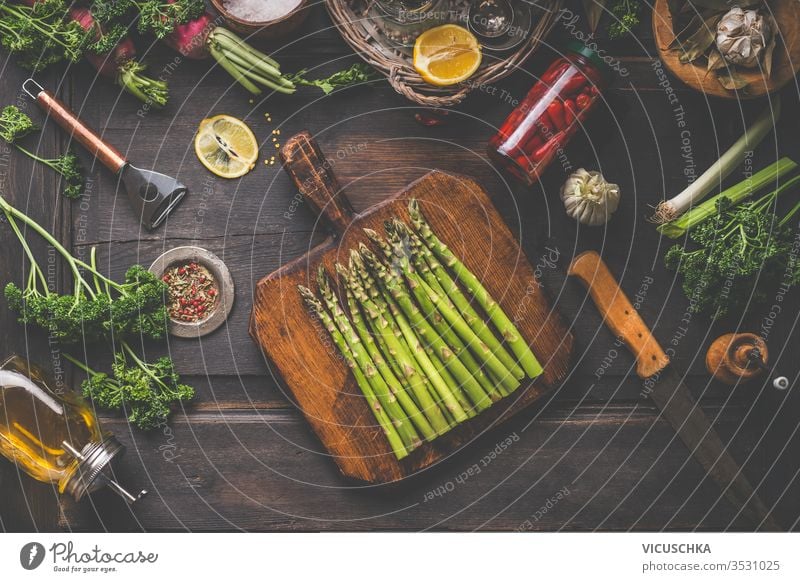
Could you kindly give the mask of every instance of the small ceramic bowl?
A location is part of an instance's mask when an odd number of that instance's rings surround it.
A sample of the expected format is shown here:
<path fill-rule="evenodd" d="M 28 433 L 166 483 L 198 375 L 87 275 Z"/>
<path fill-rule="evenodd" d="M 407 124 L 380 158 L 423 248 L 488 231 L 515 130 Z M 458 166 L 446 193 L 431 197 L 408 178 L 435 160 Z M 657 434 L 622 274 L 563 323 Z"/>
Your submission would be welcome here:
<path fill-rule="evenodd" d="M 211 0 L 212 5 L 222 15 L 230 29 L 242 35 L 266 41 L 273 41 L 286 37 L 300 26 L 305 20 L 310 10 L 309 0 L 302 0 L 293 10 L 274 20 L 263 22 L 256 22 L 244 20 L 232 14 L 225 6 L 225 0 Z"/>
<path fill-rule="evenodd" d="M 234 283 L 228 268 L 219 257 L 207 250 L 199 247 L 188 246 L 174 248 L 164 253 L 156 259 L 148 270 L 159 278 L 170 268 L 177 265 L 191 262 L 195 262 L 205 267 L 216 280 L 219 292 L 216 309 L 206 319 L 196 322 L 183 322 L 170 319 L 168 330 L 171 335 L 184 338 L 195 338 L 204 336 L 211 333 L 223 324 L 231 312 L 234 301 Z"/>

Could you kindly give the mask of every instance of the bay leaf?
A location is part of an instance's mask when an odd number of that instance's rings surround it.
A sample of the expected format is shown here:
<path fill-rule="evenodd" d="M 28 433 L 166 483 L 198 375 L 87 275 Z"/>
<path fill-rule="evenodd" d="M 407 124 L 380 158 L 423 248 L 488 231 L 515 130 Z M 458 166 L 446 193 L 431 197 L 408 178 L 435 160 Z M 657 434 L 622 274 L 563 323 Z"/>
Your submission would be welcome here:
<path fill-rule="evenodd" d="M 714 42 L 716 35 L 716 16 L 712 16 L 704 20 L 693 34 L 683 42 L 678 44 L 677 50 L 681 53 L 679 59 L 684 64 L 692 62 L 705 54 Z"/>
<path fill-rule="evenodd" d="M 769 23 L 773 32 L 770 40 L 764 51 L 763 64 L 763 69 L 765 74 L 765 78 L 768 79 L 771 77 L 775 47 L 777 43 L 777 38 L 779 34 L 779 30 L 775 21 L 770 15 L 769 17 Z"/>
<path fill-rule="evenodd" d="M 712 48 L 708 56 L 707 70 L 708 72 L 716 70 L 727 66 L 727 63 L 721 53 L 716 48 Z"/>
<path fill-rule="evenodd" d="M 763 0 L 691 0 L 690 3 L 698 7 L 727 11 L 734 7 L 749 8 L 760 4 Z"/>
<path fill-rule="evenodd" d="M 583 5 L 590 33 L 595 33 L 602 15 L 604 13 L 607 0 L 583 0 Z"/>
<path fill-rule="evenodd" d="M 748 81 L 731 68 L 722 70 L 717 73 L 717 78 L 722 86 L 726 89 L 732 91 L 745 89 L 749 85 Z"/>
<path fill-rule="evenodd" d="M 684 27 L 674 32 L 675 32 L 675 37 L 668 47 L 668 50 L 676 50 L 689 38 L 696 34 L 697 32 L 703 24 L 703 20 L 699 15 L 695 15 Z"/>

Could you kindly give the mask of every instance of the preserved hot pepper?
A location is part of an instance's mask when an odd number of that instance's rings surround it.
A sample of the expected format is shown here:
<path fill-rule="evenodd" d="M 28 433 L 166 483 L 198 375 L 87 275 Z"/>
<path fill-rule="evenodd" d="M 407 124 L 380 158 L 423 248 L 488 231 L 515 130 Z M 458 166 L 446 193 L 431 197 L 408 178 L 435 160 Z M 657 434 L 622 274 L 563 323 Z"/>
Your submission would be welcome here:
<path fill-rule="evenodd" d="M 492 160 L 512 175 L 530 185 L 536 183 L 550 163 L 583 123 L 595 105 L 608 81 L 609 69 L 597 53 L 579 42 L 573 42 L 566 46 L 565 54 L 552 63 L 522 101 L 507 118 L 488 144 L 488 154 Z"/>

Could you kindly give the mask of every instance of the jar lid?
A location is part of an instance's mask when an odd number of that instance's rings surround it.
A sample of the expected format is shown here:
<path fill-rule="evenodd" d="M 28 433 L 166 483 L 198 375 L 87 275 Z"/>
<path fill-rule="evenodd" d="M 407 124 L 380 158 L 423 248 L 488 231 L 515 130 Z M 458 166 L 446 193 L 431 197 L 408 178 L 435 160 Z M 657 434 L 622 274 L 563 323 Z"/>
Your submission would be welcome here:
<path fill-rule="evenodd" d="M 608 81 L 613 77 L 611 68 L 598 53 L 598 52 L 577 39 L 572 39 L 564 46 L 565 50 L 571 53 L 580 55 L 588 59 Z"/>
<path fill-rule="evenodd" d="M 135 496 L 123 489 L 108 473 L 112 461 L 124 451 L 124 447 L 114 436 L 108 436 L 104 441 L 88 443 L 81 451 L 77 451 L 66 442 L 64 444 L 67 449 L 78 461 L 78 466 L 72 477 L 67 483 L 65 488 L 78 502 L 86 493 L 91 493 L 105 486 L 109 486 L 112 490 L 132 504 L 148 492 L 144 491 Z"/>

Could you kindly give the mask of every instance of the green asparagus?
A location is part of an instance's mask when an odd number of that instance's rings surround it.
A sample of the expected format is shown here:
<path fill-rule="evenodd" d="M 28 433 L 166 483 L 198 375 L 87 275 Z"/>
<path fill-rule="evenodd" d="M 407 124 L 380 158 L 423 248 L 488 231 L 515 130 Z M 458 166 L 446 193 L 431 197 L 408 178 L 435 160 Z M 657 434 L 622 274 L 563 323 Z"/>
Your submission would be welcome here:
<path fill-rule="evenodd" d="M 443 264 L 452 270 L 457 278 L 476 299 L 512 349 L 519 363 L 527 375 L 532 378 L 539 376 L 543 372 L 542 367 L 514 324 L 478 279 L 450 250 L 433 232 L 422 214 L 417 201 L 413 198 L 409 203 L 409 210 L 414 228 L 417 233 Z"/>
<path fill-rule="evenodd" d="M 389 443 L 391 448 L 397 459 L 402 459 L 408 455 L 408 451 L 392 422 L 373 393 L 371 386 L 364 373 L 354 360 L 352 353 L 343 337 L 322 305 L 310 289 L 299 285 L 299 290 L 311 310 L 327 329 L 336 345 L 342 354 L 348 366 L 352 371 L 360 388 L 375 416 Z"/>
<path fill-rule="evenodd" d="M 434 289 L 450 300 L 466 322 L 489 348 L 514 375 L 518 379 L 522 380 L 526 374 L 483 320 L 446 270 L 436 258 L 432 252 L 422 241 L 405 223 L 398 221 L 396 227 L 403 230 L 405 235 L 409 237 L 410 245 L 422 265 L 422 269 L 428 268 L 433 275 L 425 281 Z"/>
<path fill-rule="evenodd" d="M 370 359 L 362 345 L 360 339 L 353 329 L 330 286 L 324 268 L 320 267 L 318 274 L 318 285 L 322 299 L 349 348 L 352 353 L 354 359 L 366 376 L 376 396 L 389 416 L 407 448 L 413 449 L 420 444 L 419 436 L 400 405 L 395 395 L 398 387 L 390 388 L 378 371 L 376 365 Z"/>
<path fill-rule="evenodd" d="M 405 388 L 387 363 L 365 325 L 359 308 L 350 285 L 351 274 L 339 263 L 334 266 L 345 285 L 346 300 L 353 327 L 366 349 L 367 353 L 390 388 L 408 417 L 425 439 L 429 441 L 434 439 L 437 435 L 425 417 L 405 390 Z"/>
<path fill-rule="evenodd" d="M 403 373 L 403 377 L 409 384 L 417 404 L 438 434 L 444 434 L 450 427 L 442 411 L 429 392 L 424 380 L 425 376 L 417 366 L 414 354 L 402 342 L 396 320 L 392 319 L 391 325 L 384 313 L 386 309 L 385 305 L 380 305 L 367 296 L 367 292 L 353 285 L 352 289 L 368 316 L 370 325 L 375 336 L 380 338 L 386 343 L 389 353 L 397 362 Z"/>

